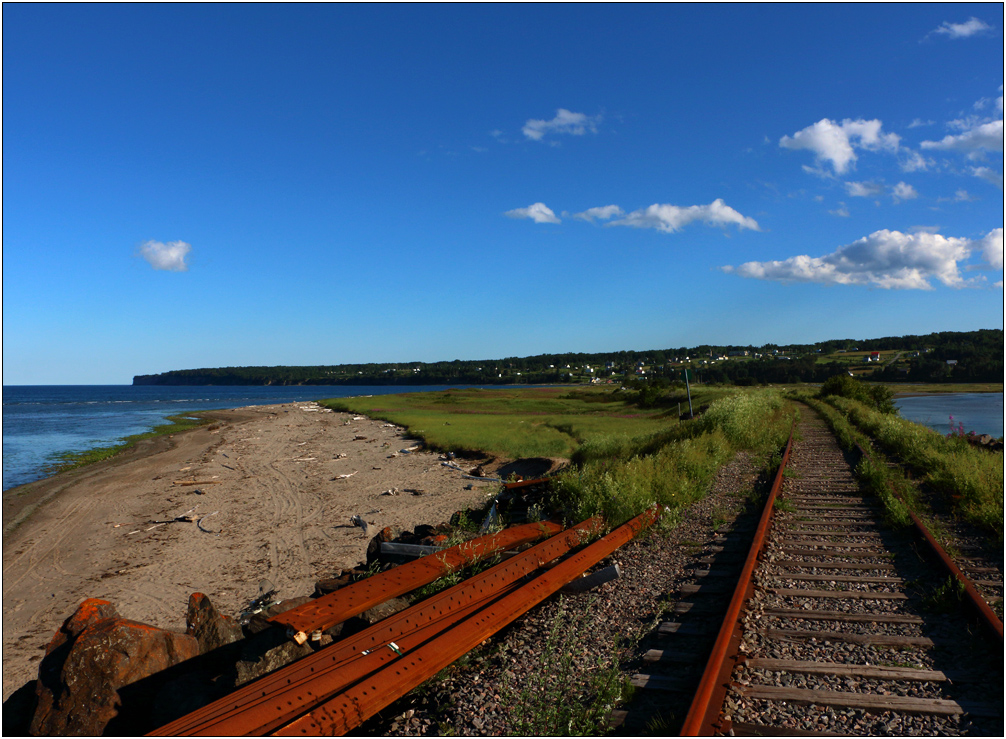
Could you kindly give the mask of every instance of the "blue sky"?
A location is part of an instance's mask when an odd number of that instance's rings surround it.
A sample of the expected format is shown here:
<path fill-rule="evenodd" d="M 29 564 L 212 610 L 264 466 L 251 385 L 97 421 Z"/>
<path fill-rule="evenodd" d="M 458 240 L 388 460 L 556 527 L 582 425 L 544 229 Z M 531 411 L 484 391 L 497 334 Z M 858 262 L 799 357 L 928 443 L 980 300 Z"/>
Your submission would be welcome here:
<path fill-rule="evenodd" d="M 1000 4 L 343 6 L 339 5 L 6 5 L 4 9 L 3 380 L 5 384 L 129 383 L 133 375 L 194 367 L 497 358 L 555 352 L 797 342 L 1003 327 L 1003 16 Z"/>

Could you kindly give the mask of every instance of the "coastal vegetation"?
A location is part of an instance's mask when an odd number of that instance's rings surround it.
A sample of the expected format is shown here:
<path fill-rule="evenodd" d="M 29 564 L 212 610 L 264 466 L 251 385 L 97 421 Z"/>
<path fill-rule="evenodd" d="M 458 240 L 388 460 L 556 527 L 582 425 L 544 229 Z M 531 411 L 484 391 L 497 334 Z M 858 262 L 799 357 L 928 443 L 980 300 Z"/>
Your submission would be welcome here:
<path fill-rule="evenodd" d="M 670 510 L 690 505 L 706 494 L 719 468 L 741 450 L 748 450 L 767 460 L 784 443 L 795 416 L 795 409 L 773 389 L 728 395 L 713 402 L 699 419 L 681 424 L 675 429 L 657 434 L 617 440 L 597 440 L 580 455 L 582 463 L 561 472 L 554 488 L 553 506 L 563 508 L 571 519 L 581 520 L 592 515 L 602 515 L 611 523 L 623 522 L 655 503 Z"/>
<path fill-rule="evenodd" d="M 703 412 L 694 420 L 679 419 L 678 403 L 685 399 L 683 414 L 687 419 L 687 396 L 672 386 L 656 398 L 648 398 L 631 389 L 582 389 L 571 392 L 558 388 L 527 389 L 499 391 L 467 390 L 328 400 L 321 403 L 333 409 L 365 414 L 402 425 L 433 448 L 460 452 L 475 450 L 507 457 L 551 456 L 568 458 L 575 464 L 558 475 L 550 505 L 573 521 L 600 514 L 612 525 L 625 521 L 654 503 L 673 509 L 691 504 L 705 494 L 718 468 L 742 448 L 767 457 L 784 443 L 795 412 L 778 391 L 711 388 L 695 392 L 691 403 Z"/>
<path fill-rule="evenodd" d="M 678 424 L 678 403 L 687 414 L 687 398 L 683 391 L 662 395 L 659 403 L 640 405 L 638 393 L 630 388 L 573 388 L 452 389 L 438 392 L 356 397 L 325 400 L 321 404 L 335 410 L 364 414 L 401 425 L 435 449 L 457 452 L 477 451 L 510 458 L 543 457 L 575 458 L 585 444 L 604 445 L 657 435 Z M 706 388 L 693 394 L 693 405 L 697 407 L 731 391 L 724 388 Z"/>
<path fill-rule="evenodd" d="M 944 436 L 926 427 L 907 420 L 888 410 L 888 397 L 876 390 L 882 386 L 869 386 L 847 377 L 840 381 L 825 383 L 817 398 L 803 398 L 824 415 L 846 449 L 858 443 L 866 447 L 875 446 L 907 468 L 925 488 L 939 499 L 932 501 L 922 499 L 916 486 L 907 483 L 903 475 L 895 479 L 887 468 L 869 471 L 870 475 L 883 478 L 895 486 L 909 507 L 922 515 L 933 503 L 948 510 L 956 517 L 993 535 L 1000 543 L 1003 539 L 1004 519 L 1004 503 L 1003 452 L 984 449 L 970 443 L 962 431 Z M 897 518 L 898 505 L 885 500 Z M 885 498 L 878 483 L 876 492 Z"/>
<path fill-rule="evenodd" d="M 925 427 L 893 415 L 882 414 L 855 400 L 832 396 L 827 400 L 856 427 L 876 441 L 879 446 L 917 474 L 927 487 L 942 497 L 942 501 L 961 519 L 994 533 L 1002 540 L 1004 515 L 1003 451 L 987 451 L 972 445 L 961 435 L 953 434 L 945 437 Z"/>
<path fill-rule="evenodd" d="M 859 377 L 887 383 L 920 382 L 945 383 L 1002 383 L 1004 334 L 1000 328 L 965 332 L 948 332 L 862 340 L 844 339 L 810 344 L 708 345 L 650 350 L 591 353 L 560 353 L 496 359 L 266 367 L 262 366 L 189 369 L 134 376 L 133 385 L 505 385 L 587 383 L 625 383 L 628 379 L 682 381 L 687 370 L 692 381 L 739 385 L 819 383 L 836 374 L 852 372 Z"/>

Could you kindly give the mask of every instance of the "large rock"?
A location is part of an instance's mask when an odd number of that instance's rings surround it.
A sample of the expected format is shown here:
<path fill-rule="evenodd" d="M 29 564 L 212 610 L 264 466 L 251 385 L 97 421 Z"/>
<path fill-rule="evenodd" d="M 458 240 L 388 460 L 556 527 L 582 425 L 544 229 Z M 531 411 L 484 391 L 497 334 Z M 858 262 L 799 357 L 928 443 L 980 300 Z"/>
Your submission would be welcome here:
<path fill-rule="evenodd" d="M 274 627 L 258 633 L 246 639 L 242 644 L 240 658 L 235 664 L 233 678 L 234 688 L 264 675 L 268 674 L 314 652 L 310 644 L 299 645 L 288 636 L 285 628 Z"/>
<path fill-rule="evenodd" d="M 99 735 L 116 715 L 121 704 L 117 690 L 199 654 L 199 644 L 194 637 L 167 631 L 120 617 L 110 602 L 88 598 L 64 623 L 51 640 L 40 666 L 36 689 L 38 704 L 30 726 L 33 735 Z"/>
<path fill-rule="evenodd" d="M 196 638 L 199 644 L 200 652 L 204 654 L 220 647 L 237 641 L 243 638 L 243 632 L 239 624 L 232 619 L 220 614 L 207 596 L 201 593 L 194 593 L 190 596 L 186 616 L 187 634 Z"/>
<path fill-rule="evenodd" d="M 304 596 L 285 600 L 270 607 L 252 617 L 246 628 L 250 635 L 241 644 L 240 656 L 234 667 L 233 684 L 236 687 L 275 670 L 312 653 L 313 649 L 309 644 L 299 645 L 290 638 L 285 627 L 271 623 L 268 619 L 283 612 L 311 601 L 309 597 Z"/>

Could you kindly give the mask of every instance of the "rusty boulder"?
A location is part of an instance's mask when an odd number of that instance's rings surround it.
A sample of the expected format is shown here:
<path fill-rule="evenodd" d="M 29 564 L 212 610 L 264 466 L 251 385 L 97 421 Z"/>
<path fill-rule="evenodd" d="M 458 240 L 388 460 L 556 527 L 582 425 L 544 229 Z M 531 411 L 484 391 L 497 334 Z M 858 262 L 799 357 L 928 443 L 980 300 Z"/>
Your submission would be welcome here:
<path fill-rule="evenodd" d="M 199 644 L 196 638 L 122 618 L 108 600 L 88 599 L 67 619 L 53 637 L 40 664 L 36 692 L 38 700 L 30 731 L 34 735 L 101 735 L 108 724 L 118 713 L 121 704 L 118 689 L 200 654 Z"/>

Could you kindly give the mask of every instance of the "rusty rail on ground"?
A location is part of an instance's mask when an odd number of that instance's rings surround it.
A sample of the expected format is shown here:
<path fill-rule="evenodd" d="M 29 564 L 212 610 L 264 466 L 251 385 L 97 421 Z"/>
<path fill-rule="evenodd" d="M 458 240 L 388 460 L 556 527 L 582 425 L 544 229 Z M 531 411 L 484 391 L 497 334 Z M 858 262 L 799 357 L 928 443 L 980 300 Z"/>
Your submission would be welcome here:
<path fill-rule="evenodd" d="M 329 628 L 365 611 L 382 602 L 415 590 L 458 568 L 490 555 L 555 534 L 563 528 L 557 523 L 545 521 L 512 527 L 498 533 L 481 537 L 444 550 L 433 556 L 424 557 L 377 574 L 305 604 L 272 617 L 270 621 L 288 627 L 295 641 L 302 645 L 307 639 L 309 633 Z"/>
<path fill-rule="evenodd" d="M 964 604 L 972 611 L 982 625 L 994 638 L 998 637 L 1001 647 L 1004 639 L 1003 623 L 977 590 L 972 582 L 960 569 L 931 533 L 922 521 L 911 509 L 892 486 L 887 486 L 891 493 L 904 505 L 918 533 L 924 540 L 932 553 L 950 575 L 963 585 L 967 597 Z M 872 465 L 877 466 L 869 454 L 858 442 L 856 447 L 862 456 Z"/>
<path fill-rule="evenodd" d="M 545 477 L 526 480 L 521 480 L 514 482 L 507 482 L 503 483 L 503 487 L 507 490 L 514 490 L 541 484 L 548 484 L 552 482 L 552 478 Z"/>
<path fill-rule="evenodd" d="M 736 662 L 736 656 L 741 639 L 741 613 L 743 606 L 753 593 L 753 573 L 765 544 L 774 511 L 774 504 L 779 491 L 792 446 L 795 427 L 794 423 L 779 467 L 777 471 L 763 510 L 753 541 L 706 667 L 680 732 L 682 736 L 710 736 L 714 734 L 729 684 L 730 677 Z"/>
<path fill-rule="evenodd" d="M 340 735 L 360 725 L 368 718 L 426 680 L 557 591 L 561 587 L 629 541 L 640 531 L 649 526 L 660 513 L 655 505 L 647 511 L 500 599 L 470 618 L 411 652 L 403 654 L 369 676 L 273 733 L 290 736 L 323 734 Z"/>
<path fill-rule="evenodd" d="M 231 694 L 157 729 L 152 735 L 227 735 L 264 733 L 275 730 L 377 670 L 385 664 L 420 647 L 430 639 L 441 638 L 453 643 L 455 633 L 465 619 L 487 611 L 495 612 L 496 603 L 516 590 L 523 579 L 582 543 L 601 529 L 602 522 L 595 517 L 561 533 L 451 588 L 429 598 L 364 630 L 243 687 Z M 587 563 L 566 581 L 581 573 L 592 563 Z M 363 580 L 345 589 L 362 585 Z M 494 633 L 489 631 L 479 641 Z"/>

